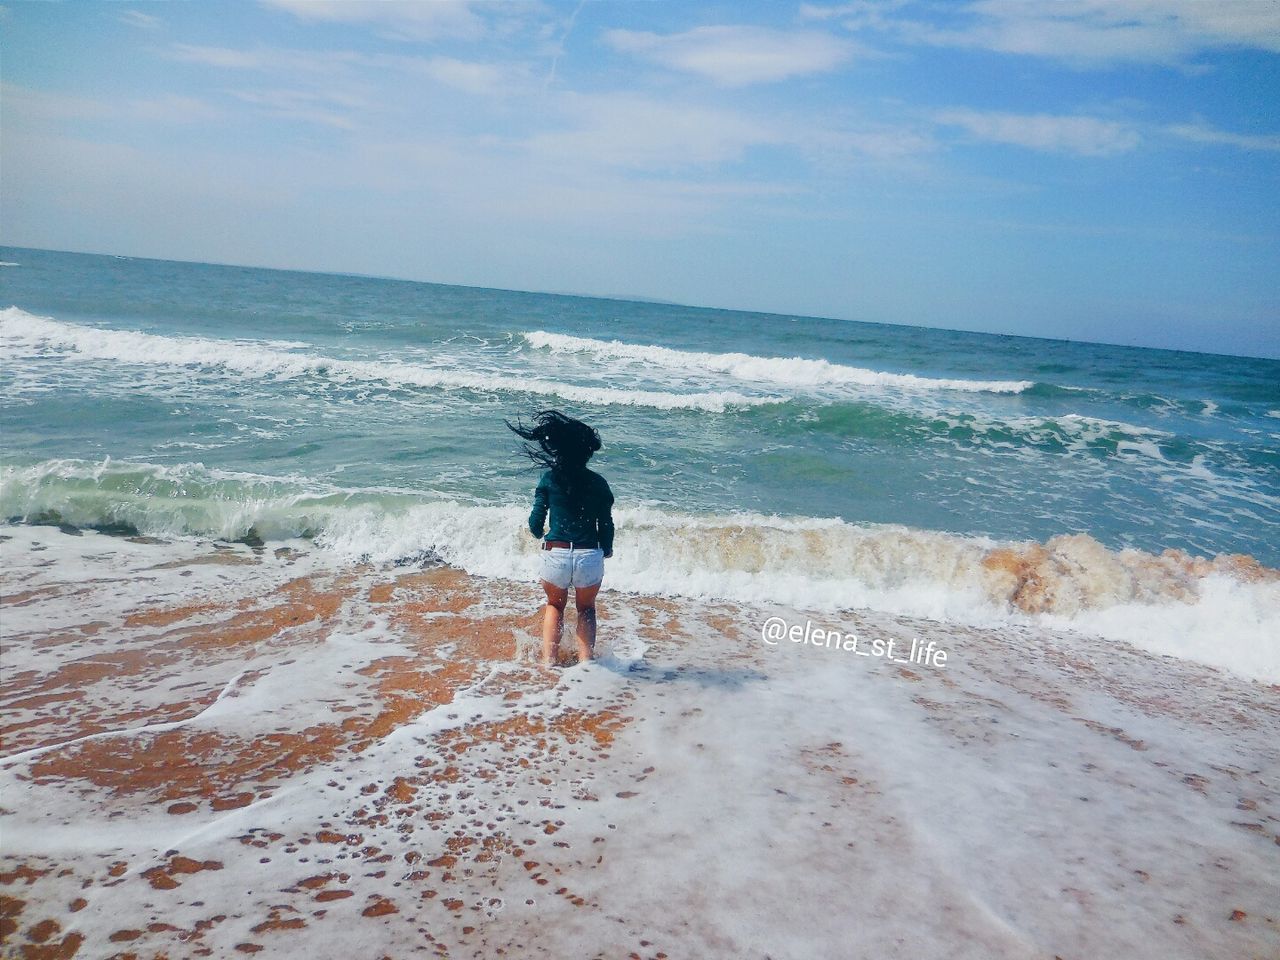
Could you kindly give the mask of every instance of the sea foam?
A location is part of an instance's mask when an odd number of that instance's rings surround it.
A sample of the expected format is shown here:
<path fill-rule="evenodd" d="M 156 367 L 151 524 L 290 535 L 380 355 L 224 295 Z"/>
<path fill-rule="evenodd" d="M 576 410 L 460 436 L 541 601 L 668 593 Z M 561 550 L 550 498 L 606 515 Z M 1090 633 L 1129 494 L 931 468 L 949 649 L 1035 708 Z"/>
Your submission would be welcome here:
<path fill-rule="evenodd" d="M 779 402 L 783 398 L 745 395 L 735 391 L 713 391 L 686 393 L 608 388 L 559 383 L 543 379 L 379 360 L 350 360 L 290 352 L 261 341 L 167 336 L 66 323 L 11 307 L 0 311 L 0 354 L 7 362 L 32 353 L 133 364 L 224 370 L 251 377 L 281 379 L 315 376 L 339 383 L 381 382 L 395 387 L 546 395 L 584 404 L 636 406 L 667 410 L 688 409 L 712 412 Z"/>
<path fill-rule="evenodd" d="M 781 517 L 750 513 L 694 515 L 641 505 L 617 511 L 617 554 L 608 564 L 609 587 L 638 593 L 753 603 L 774 602 L 817 610 L 867 609 L 967 624 L 1043 623 L 1121 640 L 1154 652 L 1191 658 L 1259 679 L 1280 681 L 1280 647 L 1274 639 L 1274 623 L 1280 620 L 1280 574 L 1245 555 L 1193 556 L 1173 549 L 1157 554 L 1132 549 L 1112 550 L 1086 534 L 1062 535 L 1044 542 L 1007 542 L 893 525 L 855 524 L 832 518 Z M 537 552 L 525 526 L 525 505 L 460 503 L 412 491 L 345 489 L 306 481 L 209 470 L 197 464 L 180 466 L 64 460 L 0 470 L 0 514 L 13 521 L 56 522 L 169 537 L 281 540 L 307 536 L 341 563 L 444 562 L 479 576 L 526 580 L 536 578 Z"/>
<path fill-rule="evenodd" d="M 934 378 L 872 370 L 805 358 L 760 357 L 742 353 L 713 353 L 678 350 L 658 346 L 609 341 L 532 330 L 521 335 L 531 346 L 556 352 L 587 353 L 598 357 L 624 360 L 682 371 L 722 373 L 747 382 L 775 386 L 806 387 L 828 387 L 834 385 L 894 388 L 913 391 L 947 390 L 969 392 L 1020 393 L 1034 386 L 1033 380 L 978 380 Z"/>

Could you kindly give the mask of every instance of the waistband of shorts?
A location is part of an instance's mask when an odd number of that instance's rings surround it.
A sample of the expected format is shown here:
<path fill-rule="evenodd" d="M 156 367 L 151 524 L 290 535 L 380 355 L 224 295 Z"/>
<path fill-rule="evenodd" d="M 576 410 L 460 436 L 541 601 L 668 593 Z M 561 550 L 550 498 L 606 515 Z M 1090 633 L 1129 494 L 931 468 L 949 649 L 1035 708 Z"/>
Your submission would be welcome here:
<path fill-rule="evenodd" d="M 558 541 L 544 540 L 541 545 L 541 549 L 548 550 L 555 548 L 565 549 L 586 550 L 600 549 L 600 545 L 598 541 L 578 542 Z"/>

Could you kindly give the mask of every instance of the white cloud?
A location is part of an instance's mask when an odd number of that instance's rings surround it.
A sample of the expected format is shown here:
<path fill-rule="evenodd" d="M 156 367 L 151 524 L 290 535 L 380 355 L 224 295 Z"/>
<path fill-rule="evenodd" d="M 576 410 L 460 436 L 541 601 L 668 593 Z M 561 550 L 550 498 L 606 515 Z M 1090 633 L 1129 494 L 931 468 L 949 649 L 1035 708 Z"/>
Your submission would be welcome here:
<path fill-rule="evenodd" d="M 501 67 L 486 63 L 470 62 L 444 57 L 436 57 L 424 63 L 424 69 L 428 76 L 440 83 L 467 92 L 481 94 L 490 94 L 502 92 L 506 87 L 506 71 Z"/>
<path fill-rule="evenodd" d="M 160 97 L 132 99 L 120 101 L 120 111 L 123 116 L 134 119 L 163 122 L 186 123 L 203 122 L 221 117 L 224 113 L 220 108 L 201 99 L 182 95 L 164 95 Z"/>
<path fill-rule="evenodd" d="M 778 81 L 797 76 L 826 72 L 835 69 L 852 54 L 850 43 L 825 33 L 810 31 L 786 31 L 747 26 L 706 26 L 676 34 L 662 35 L 654 33 L 615 29 L 606 32 L 603 39 L 613 48 L 671 69 L 700 75 L 722 86 L 735 87 Z"/>
<path fill-rule="evenodd" d="M 376 56 L 369 59 L 371 64 L 422 75 L 439 84 L 468 93 L 487 96 L 499 96 L 510 93 L 532 82 L 530 72 L 524 65 L 515 63 L 492 63 L 462 60 L 448 57 L 420 58 L 416 57 Z"/>
<path fill-rule="evenodd" d="M 796 192 L 793 186 L 763 182 L 736 181 L 717 176 L 709 181 L 643 176 L 596 163 L 597 158 L 536 151 L 524 145 L 504 149 L 490 142 L 445 137 L 426 142 L 390 142 L 362 144 L 355 162 L 364 177 L 377 184 L 398 206 L 419 209 L 437 219 L 443 214 L 466 222 L 487 221 L 506 231 L 514 221 L 567 224 L 594 230 L 625 223 L 628 231 L 663 235 L 716 229 L 710 218 L 730 204 L 735 210 L 745 203 L 767 203 Z"/>
<path fill-rule="evenodd" d="M 178 95 L 167 95 L 145 98 L 102 99 L 17 87 L 11 84 L 2 84 L 0 90 L 6 112 L 6 120 L 45 123 L 68 120 L 109 121 L 144 121 L 170 123 L 190 123 L 207 121 L 223 115 L 219 108 L 201 99 Z"/>
<path fill-rule="evenodd" d="M 158 17 L 135 10 L 127 10 L 119 15 L 118 20 L 124 24 L 148 31 L 155 31 L 162 27 L 163 21 Z"/>
<path fill-rule="evenodd" d="M 915 34 L 918 39 L 937 45 L 977 47 L 1003 53 L 1045 57 L 1084 66 L 1119 61 L 1174 62 L 1186 53 L 1184 39 L 1164 22 L 1125 19 L 1113 20 L 1110 16 L 1090 14 L 1069 15 L 1063 10 L 1046 9 L 1032 1 L 1024 11 L 1014 7 L 972 8 L 980 19 L 975 25 L 961 29 L 922 29 Z"/>
<path fill-rule="evenodd" d="M 1087 156 L 1107 156 L 1127 152 L 1138 145 L 1140 138 L 1137 132 L 1124 124 L 1089 117 L 1036 114 L 1028 115 L 958 109 L 938 113 L 934 119 L 941 125 L 960 127 L 978 140 L 1019 146 L 1039 151 L 1077 154 Z"/>
<path fill-rule="evenodd" d="M 799 17 L 804 20 L 839 20 L 846 28 L 857 29 L 865 27 L 878 27 L 888 25 L 890 13 L 908 4 L 911 0 L 852 0 L 854 1 L 832 6 L 802 3 L 799 9 Z"/>
<path fill-rule="evenodd" d="M 233 97 L 257 107 L 274 116 L 346 130 L 356 129 L 357 124 L 350 114 L 354 111 L 362 111 L 368 109 L 368 104 L 360 98 L 345 93 L 291 90 L 286 88 L 265 90 L 234 90 L 228 91 Z"/>
<path fill-rule="evenodd" d="M 445 38 L 476 39 L 486 34 L 485 23 L 464 0 L 328 0 L 322 3 L 315 0 L 265 0 L 267 5 L 282 9 L 303 20 L 342 23 L 361 23 L 377 27 L 382 34 L 397 39 L 417 41 Z"/>
<path fill-rule="evenodd" d="M 878 28 L 892 31 L 905 40 L 933 45 L 967 47 L 1060 60 L 1081 68 L 1123 63 L 1184 64 L 1203 51 L 1235 47 L 1280 51 L 1280 4 L 1267 0 L 976 0 L 965 5 L 939 6 L 904 4 L 901 0 L 868 1 L 837 6 L 804 6 L 801 12 L 808 19 L 837 19 L 852 29 Z M 920 11 L 920 17 L 895 14 L 900 9 Z"/>
<path fill-rule="evenodd" d="M 333 71 L 359 61 L 361 55 L 342 51 L 308 51 L 280 48 L 260 47 L 245 49 L 189 45 L 178 43 L 169 48 L 168 55 L 171 59 L 224 69 L 291 72 L 331 75 Z"/>
<path fill-rule="evenodd" d="M 669 169 L 712 166 L 740 159 L 749 147 L 781 142 L 782 135 L 757 119 L 733 111 L 658 100 L 635 95 L 566 95 L 561 102 L 570 126 L 566 130 L 536 134 L 525 145 L 536 154 L 612 166 L 648 169 Z"/>
<path fill-rule="evenodd" d="M 880 163 L 896 163 L 929 154 L 937 149 L 937 143 L 928 133 L 908 127 L 873 127 L 865 129 L 838 130 L 824 129 L 798 132 L 796 142 L 810 158 L 827 167 L 846 167 L 852 162 L 868 160 Z"/>
<path fill-rule="evenodd" d="M 446 57 L 429 58 L 386 54 L 367 54 L 337 50 L 318 52 L 292 49 L 259 47 L 251 49 L 239 49 L 175 44 L 169 51 L 170 58 L 222 69 L 281 73 L 321 80 L 331 80 L 335 72 L 352 68 L 369 67 L 395 70 L 424 76 L 442 85 L 476 94 L 495 95 L 507 92 L 530 77 L 527 68 L 520 64 L 510 64 L 475 62 Z"/>
<path fill-rule="evenodd" d="M 223 68 L 238 69 L 261 69 L 268 64 L 268 52 L 261 48 L 255 51 L 241 50 L 226 48 L 190 45 L 178 43 L 172 46 L 169 55 L 172 59 Z"/>
<path fill-rule="evenodd" d="M 1176 17 L 1182 30 L 1192 37 L 1198 37 L 1207 44 L 1253 47 L 1280 53 L 1280 4 L 1255 0 L 1198 0 L 1194 2 L 1179 2 L 1175 0 L 1164 0 L 1153 5 L 1159 8 L 1157 15 Z"/>
<path fill-rule="evenodd" d="M 752 150 L 774 149 L 826 169 L 846 170 L 855 164 L 896 163 L 931 152 L 937 147 L 929 134 L 909 127 L 894 127 L 778 113 L 762 114 L 627 93 L 585 95 L 565 94 L 552 102 L 563 124 L 563 129 L 539 132 L 519 143 L 533 158 L 547 158 L 584 167 L 631 169 L 646 174 L 725 169 L 748 158 Z"/>
<path fill-rule="evenodd" d="M 1280 134 L 1261 135 L 1236 133 L 1217 129 L 1203 124 L 1182 124 L 1167 127 L 1168 132 L 1183 139 L 1198 143 L 1227 145 L 1247 150 L 1280 151 Z"/>

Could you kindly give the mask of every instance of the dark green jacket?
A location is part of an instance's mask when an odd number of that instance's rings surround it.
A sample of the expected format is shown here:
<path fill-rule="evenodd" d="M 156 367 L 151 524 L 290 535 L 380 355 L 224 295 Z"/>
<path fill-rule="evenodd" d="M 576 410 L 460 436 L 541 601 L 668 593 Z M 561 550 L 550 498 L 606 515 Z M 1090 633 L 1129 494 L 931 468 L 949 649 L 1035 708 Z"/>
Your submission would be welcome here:
<path fill-rule="evenodd" d="M 545 519 L 550 511 L 550 525 L 545 539 L 582 543 L 598 542 L 605 554 L 612 553 L 614 526 L 611 513 L 614 497 L 606 480 L 595 472 L 585 469 L 573 478 L 571 495 L 565 490 L 553 471 L 548 470 L 542 475 L 535 490 L 533 508 L 529 518 L 529 528 L 534 536 L 542 538 Z"/>

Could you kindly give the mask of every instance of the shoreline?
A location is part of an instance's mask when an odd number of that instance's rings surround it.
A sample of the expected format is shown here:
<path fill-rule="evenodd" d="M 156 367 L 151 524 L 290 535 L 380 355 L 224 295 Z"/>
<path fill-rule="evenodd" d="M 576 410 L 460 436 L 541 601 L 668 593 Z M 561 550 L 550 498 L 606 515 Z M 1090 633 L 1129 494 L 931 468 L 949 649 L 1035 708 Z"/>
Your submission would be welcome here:
<path fill-rule="evenodd" d="M 1272 641 L 1271 621 L 1280 615 L 1280 571 L 1247 553 L 1201 554 L 1173 547 L 1145 549 L 1103 542 L 1088 532 L 1059 532 L 1043 541 L 1006 539 L 889 523 L 855 523 L 836 518 L 769 515 L 749 512 L 681 513 L 642 504 L 617 510 L 617 521 L 629 547 L 610 563 L 610 586 L 632 595 L 753 604 L 770 600 L 840 615 L 849 610 L 870 610 L 998 629 L 1007 626 L 1079 632 L 1220 667 L 1265 683 L 1280 683 L 1280 651 Z M 70 534 L 91 530 L 122 537 L 139 534 L 157 539 L 316 553 L 345 566 L 446 564 L 484 578 L 523 581 L 535 574 L 536 548 L 524 531 L 524 505 L 462 501 L 395 488 L 337 488 L 290 478 L 222 471 L 197 464 L 167 465 L 107 460 L 46 461 L 30 467 L 2 467 L 4 515 L 23 524 L 54 524 Z"/>
<path fill-rule="evenodd" d="M 1261 771 L 1280 767 L 1280 688 L 1111 642 L 1019 624 L 987 629 L 873 612 L 841 613 L 602 592 L 600 661 L 543 675 L 533 664 L 539 597 L 533 584 L 473 577 L 451 567 L 335 569 L 299 549 L 154 542 L 20 526 L 31 542 L 15 567 L 15 542 L 5 542 L 3 834 L 3 937 L 19 955 L 111 956 L 351 955 L 350 950 L 447 956 L 825 956 L 848 950 L 919 957 L 1242 956 L 1276 951 L 1280 929 L 1266 882 L 1280 859 L 1280 797 Z M 838 625 L 868 637 L 934 639 L 951 653 L 946 667 L 859 660 L 841 651 L 763 644 L 759 628 L 768 615 Z"/>

